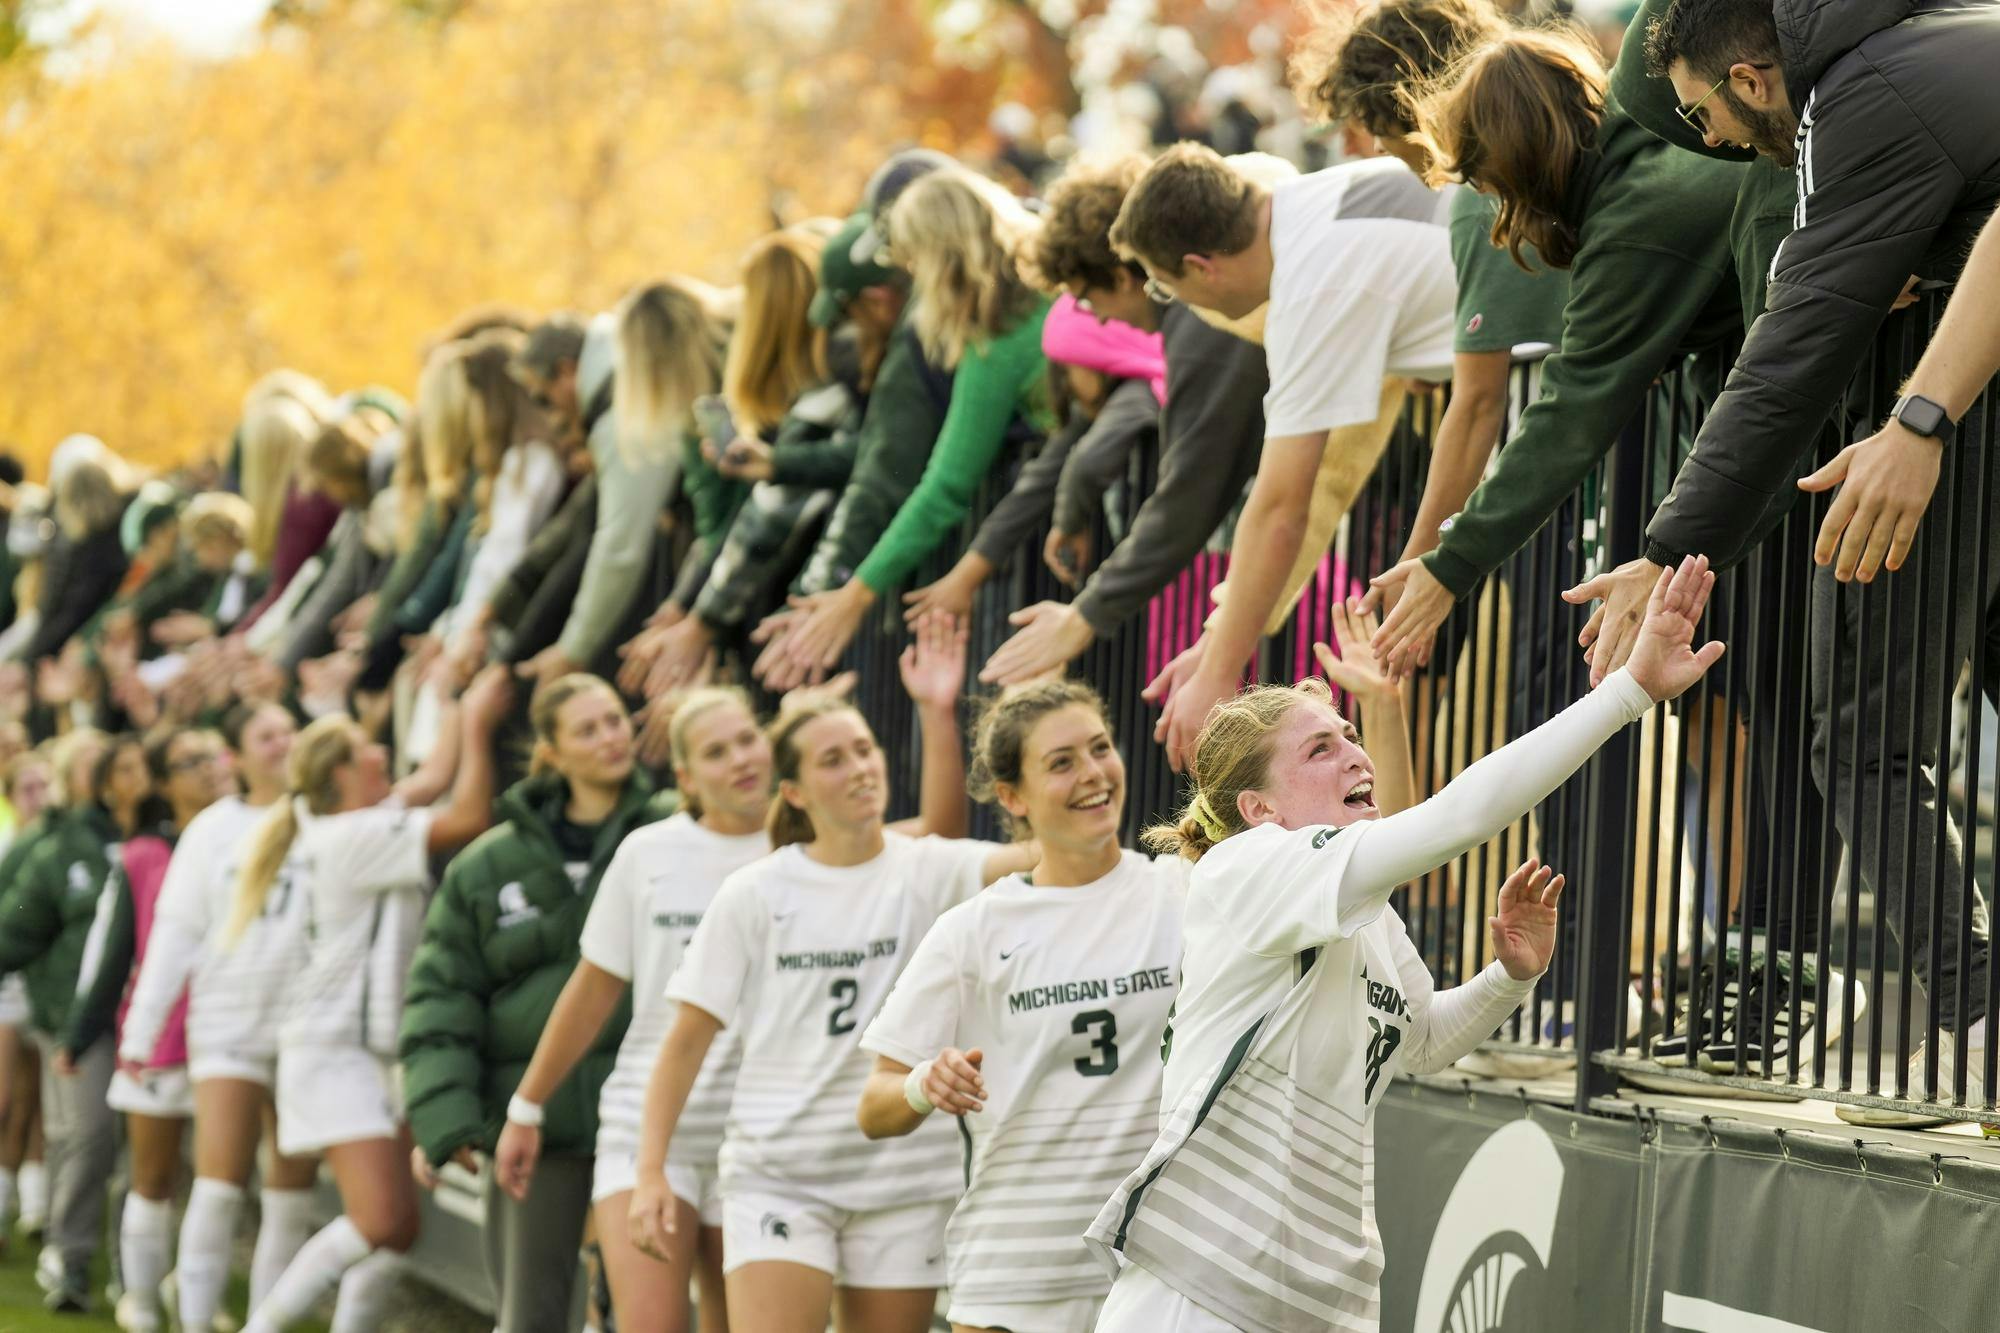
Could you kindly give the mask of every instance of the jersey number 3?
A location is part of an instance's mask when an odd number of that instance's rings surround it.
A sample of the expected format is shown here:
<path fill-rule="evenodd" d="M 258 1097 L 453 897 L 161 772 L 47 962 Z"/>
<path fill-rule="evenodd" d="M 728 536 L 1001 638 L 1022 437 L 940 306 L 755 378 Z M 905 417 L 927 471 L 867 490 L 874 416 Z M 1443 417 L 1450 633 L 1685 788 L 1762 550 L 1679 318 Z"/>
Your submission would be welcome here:
<path fill-rule="evenodd" d="M 832 982 L 828 993 L 834 1004 L 828 1020 L 828 1035 L 837 1036 L 852 1032 L 856 1026 L 852 1012 L 858 996 L 858 981 L 852 978 L 842 978 Z"/>
<path fill-rule="evenodd" d="M 1092 1057 L 1074 1060 L 1074 1068 L 1083 1077 L 1104 1077 L 1113 1074 L 1119 1067 L 1119 1057 L 1115 1040 L 1117 1031 L 1114 1014 L 1107 1009 L 1077 1013 L 1072 1020 L 1072 1033 L 1080 1035 L 1091 1035 L 1093 1039 L 1091 1045 Z"/>

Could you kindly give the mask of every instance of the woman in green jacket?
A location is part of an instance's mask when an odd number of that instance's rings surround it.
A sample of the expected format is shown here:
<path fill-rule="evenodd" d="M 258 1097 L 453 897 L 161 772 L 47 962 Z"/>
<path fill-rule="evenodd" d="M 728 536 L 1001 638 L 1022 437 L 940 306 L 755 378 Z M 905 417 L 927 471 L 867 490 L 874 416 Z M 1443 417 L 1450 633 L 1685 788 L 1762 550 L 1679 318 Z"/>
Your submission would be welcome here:
<path fill-rule="evenodd" d="M 664 813 L 646 776 L 636 769 L 632 725 L 617 692 L 595 676 L 571 673 L 540 689 L 530 708 L 535 741 L 533 772 L 497 802 L 498 824 L 453 859 L 432 902 L 411 970 L 399 1046 L 418 1180 L 428 1186 L 447 1160 L 472 1169 L 474 1152 L 491 1153 L 522 1074 L 578 958 L 580 935 L 599 881 L 624 835 Z M 485 1248 L 501 1333 L 567 1327 L 581 1238 L 590 1202 L 599 1089 L 613 1066 L 630 1007 L 622 1005 L 570 1077 L 541 1109 L 547 1154 L 529 1195 L 517 1202 L 486 1180 Z"/>

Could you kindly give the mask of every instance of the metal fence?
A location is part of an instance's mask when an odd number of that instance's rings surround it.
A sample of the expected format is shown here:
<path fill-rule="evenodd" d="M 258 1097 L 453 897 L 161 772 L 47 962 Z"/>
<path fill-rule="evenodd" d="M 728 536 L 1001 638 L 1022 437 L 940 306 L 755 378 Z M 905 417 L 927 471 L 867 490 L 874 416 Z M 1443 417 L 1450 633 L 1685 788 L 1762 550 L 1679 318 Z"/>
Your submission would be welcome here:
<path fill-rule="evenodd" d="M 1614 740 L 1579 775 L 1506 833 L 1400 891 L 1396 905 L 1442 985 L 1465 981 L 1491 958 L 1484 923 L 1507 871 L 1532 854 L 1569 873 L 1556 958 L 1535 994 L 1488 1047 L 1484 1073 L 1546 1074 L 1590 1053 L 1577 1072 L 1576 1105 L 1615 1091 L 1618 1082 L 1809 1097 L 2000 1123 L 1992 1108 L 1995 1047 L 1967 1049 L 1973 1020 L 2000 1004 L 1986 956 L 1982 878 L 1990 883 L 2000 752 L 1988 703 L 2000 660 L 1985 614 L 2000 548 L 1989 535 L 1996 501 L 1992 417 L 1981 404 L 1952 445 L 1926 526 L 1905 570 L 1841 590 L 1810 559 L 1828 496 L 1774 504 L 1766 535 L 1742 564 L 1721 573 L 1705 631 L 1730 649 L 1702 686 Z M 1475 760 L 1548 718 L 1589 687 L 1576 638 L 1588 615 L 1559 592 L 1641 552 L 1644 530 L 1724 380 L 1734 349 L 1717 347 L 1663 374 L 1642 412 L 1550 520 L 1456 608 L 1408 695 L 1420 789 L 1433 793 Z M 1151 733 L 1158 714 L 1138 696 L 1158 668 L 1197 639 L 1226 566 L 1227 528 L 1147 609 L 1072 665 L 1105 696 L 1128 768 L 1126 836 L 1173 811 L 1182 793 Z M 1415 397 L 1287 626 L 1260 648 L 1257 679 L 1295 679 L 1312 672 L 1311 642 L 1329 639 L 1328 606 L 1397 559 L 1422 493 L 1443 394 Z M 1943 308 L 1936 292 L 1890 319 L 1815 452 L 1820 461 L 1878 424 Z M 852 649 L 861 706 L 905 774 L 916 774 L 917 732 L 893 666 L 905 637 L 897 598 L 886 598 Z M 1070 595 L 1039 562 L 1039 532 L 976 600 L 970 647 L 975 668 L 1010 632 L 1010 610 Z M 1106 502 L 1093 549 L 1108 552 L 1151 490 L 1157 455 L 1140 448 Z M 959 542 L 933 556 L 912 582 L 939 577 L 1013 478 L 1005 467 L 987 481 Z M 1514 417 L 1537 393 L 1534 360 L 1516 366 Z M 1984 1093 L 1965 1105 L 1967 1058 Z M 912 781 L 895 797 L 898 816 L 914 809 Z M 991 836 L 999 825 L 984 811 L 975 828 Z"/>

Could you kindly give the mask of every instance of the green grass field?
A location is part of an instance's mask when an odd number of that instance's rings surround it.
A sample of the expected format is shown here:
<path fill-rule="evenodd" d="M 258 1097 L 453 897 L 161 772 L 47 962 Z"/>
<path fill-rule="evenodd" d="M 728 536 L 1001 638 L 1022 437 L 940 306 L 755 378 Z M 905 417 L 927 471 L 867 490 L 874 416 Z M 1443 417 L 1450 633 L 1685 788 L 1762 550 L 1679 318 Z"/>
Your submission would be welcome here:
<path fill-rule="evenodd" d="M 4 1256 L 0 1256 L 0 1333 L 112 1333 L 117 1329 L 108 1304 L 103 1298 L 105 1273 L 102 1259 L 94 1267 L 92 1288 L 96 1306 L 88 1315 L 56 1315 L 47 1311 L 34 1277 L 35 1248 L 17 1233 L 9 1238 Z M 240 1275 L 232 1280 L 228 1309 L 242 1313 L 246 1298 L 246 1283 Z M 310 1321 L 297 1327 L 323 1333 L 324 1325 Z"/>

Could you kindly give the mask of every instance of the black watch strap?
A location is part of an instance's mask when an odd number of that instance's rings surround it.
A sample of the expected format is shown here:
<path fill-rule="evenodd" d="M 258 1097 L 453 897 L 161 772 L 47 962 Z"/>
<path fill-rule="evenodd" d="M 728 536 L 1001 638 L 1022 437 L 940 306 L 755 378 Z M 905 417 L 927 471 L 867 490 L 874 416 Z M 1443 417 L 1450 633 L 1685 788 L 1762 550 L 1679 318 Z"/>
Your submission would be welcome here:
<path fill-rule="evenodd" d="M 1896 402 L 1891 414 L 1892 418 L 1915 434 L 1933 437 L 1941 443 L 1948 442 L 1955 429 L 1955 425 L 1942 405 L 1922 395 L 1906 394 Z"/>

